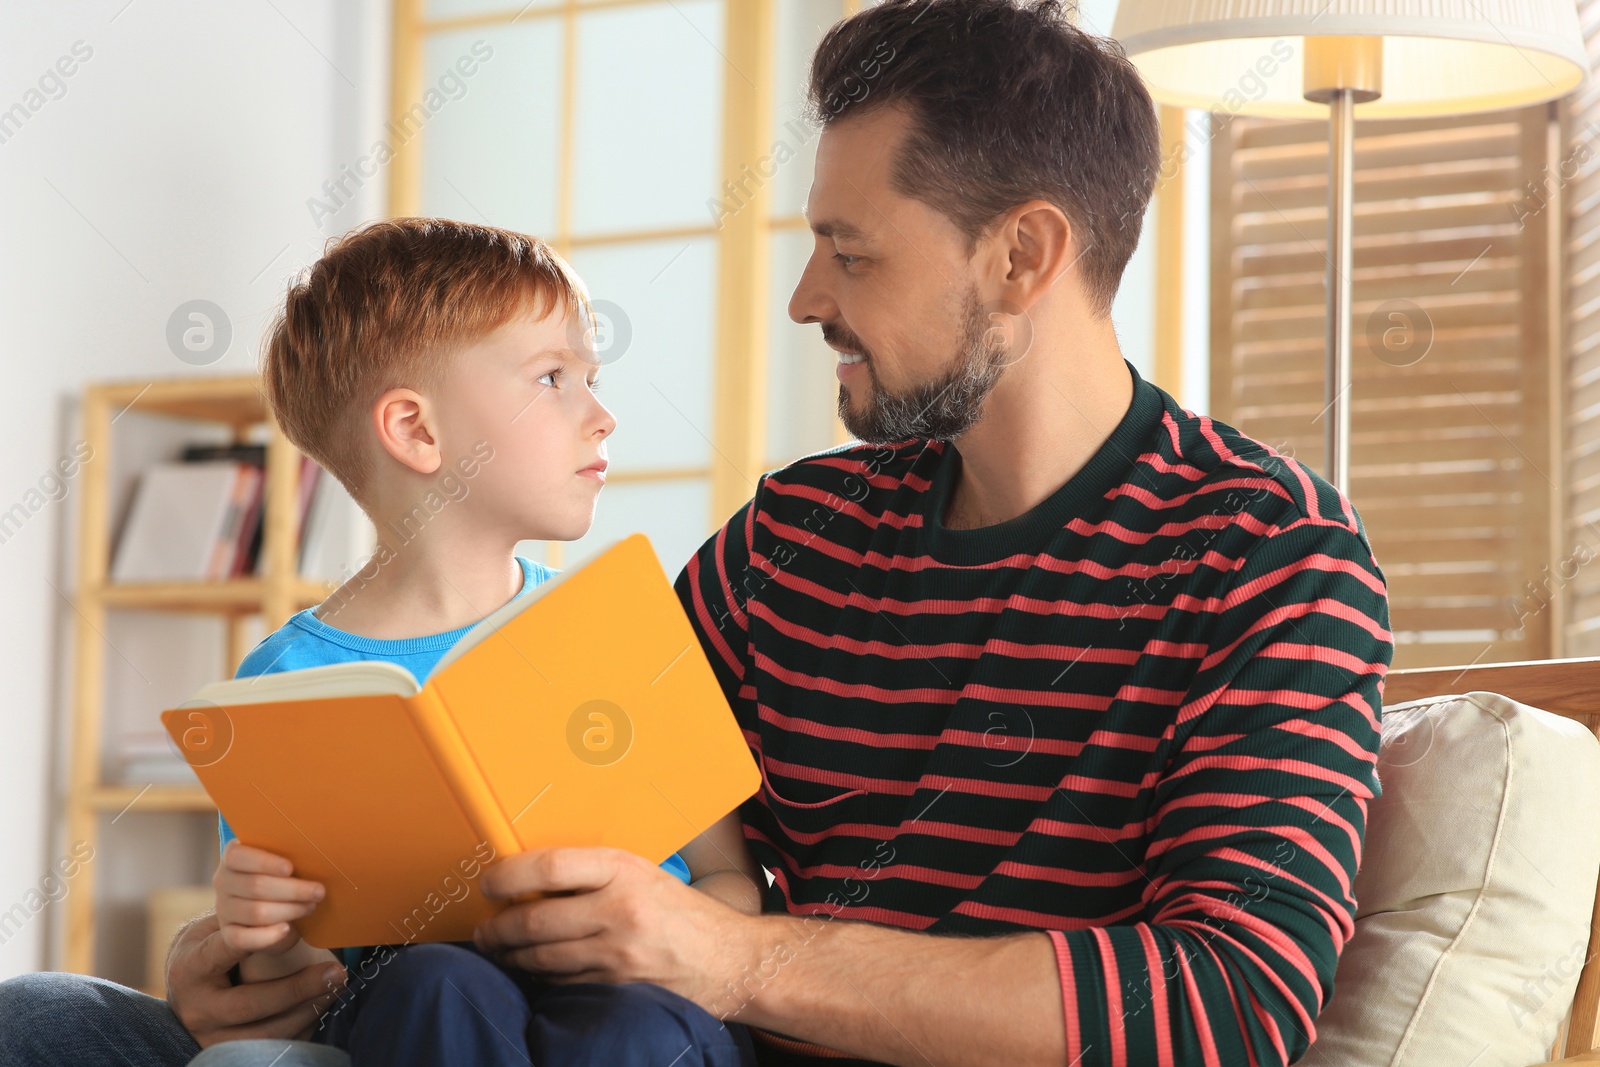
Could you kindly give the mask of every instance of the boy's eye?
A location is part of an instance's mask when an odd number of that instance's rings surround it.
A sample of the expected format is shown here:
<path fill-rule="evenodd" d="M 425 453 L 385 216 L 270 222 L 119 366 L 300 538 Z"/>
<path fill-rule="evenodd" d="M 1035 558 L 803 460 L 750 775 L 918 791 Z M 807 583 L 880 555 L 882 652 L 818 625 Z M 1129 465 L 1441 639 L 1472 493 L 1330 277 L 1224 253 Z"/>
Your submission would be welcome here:
<path fill-rule="evenodd" d="M 557 379 L 562 375 L 562 370 L 558 368 L 547 372 L 535 379 L 537 383 L 545 384 L 550 387 L 556 387 Z M 588 387 L 591 391 L 599 389 L 600 384 L 598 377 L 586 380 Z"/>

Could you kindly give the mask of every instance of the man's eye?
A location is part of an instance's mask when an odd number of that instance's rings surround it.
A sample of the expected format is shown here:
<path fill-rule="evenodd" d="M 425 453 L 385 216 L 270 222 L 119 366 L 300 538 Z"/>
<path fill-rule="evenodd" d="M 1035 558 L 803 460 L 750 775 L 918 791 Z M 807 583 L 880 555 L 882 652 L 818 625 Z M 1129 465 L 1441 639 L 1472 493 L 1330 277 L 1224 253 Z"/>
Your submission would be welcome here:
<path fill-rule="evenodd" d="M 862 257 L 854 256 L 836 252 L 833 258 L 842 263 L 847 269 Z"/>

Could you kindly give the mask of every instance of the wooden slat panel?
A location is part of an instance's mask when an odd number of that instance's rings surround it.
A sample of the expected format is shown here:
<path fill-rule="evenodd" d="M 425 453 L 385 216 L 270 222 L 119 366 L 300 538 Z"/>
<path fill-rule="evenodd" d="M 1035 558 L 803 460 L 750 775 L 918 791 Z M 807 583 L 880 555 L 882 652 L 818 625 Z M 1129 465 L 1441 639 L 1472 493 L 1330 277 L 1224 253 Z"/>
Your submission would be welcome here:
<path fill-rule="evenodd" d="M 1562 158 L 1544 183 L 1529 192 L 1538 201 L 1557 191 L 1564 198 L 1567 289 L 1564 454 L 1565 518 L 1561 558 L 1553 569 L 1555 596 L 1561 601 L 1564 655 L 1588 655 L 1600 651 L 1600 574 L 1590 555 L 1600 560 L 1600 535 L 1592 525 L 1600 521 L 1600 147 L 1594 143 L 1596 123 L 1600 123 L 1600 80 L 1592 76 L 1564 104 L 1564 138 Z M 1600 1 L 1584 0 L 1579 6 L 1590 56 L 1600 55 Z"/>
<path fill-rule="evenodd" d="M 1451 279 L 1483 252 L 1486 241 L 1482 234 L 1490 232 L 1491 227 L 1486 226 L 1481 233 L 1473 230 L 1436 235 L 1425 244 L 1427 256 L 1419 257 L 1418 248 L 1425 247 L 1410 235 L 1367 235 L 1358 244 L 1361 253 L 1354 278 L 1358 286 L 1367 277 L 1394 276 L 1397 271 L 1437 269 L 1446 270 L 1449 264 L 1457 264 Z M 1279 248 L 1270 255 L 1274 270 L 1295 273 L 1314 272 L 1320 267 L 1326 268 L 1321 242 L 1299 241 L 1291 245 Z M 1268 252 L 1253 245 L 1250 249 L 1234 249 L 1241 258 L 1268 257 Z M 1238 284 L 1270 284 L 1272 276 L 1248 275 L 1238 279 Z M 1386 268 L 1388 274 L 1378 274 Z M 1419 264 L 1418 258 L 1428 260 Z"/>
<path fill-rule="evenodd" d="M 1528 182 L 1546 165 L 1549 115 L 1543 107 L 1456 119 L 1357 124 L 1353 286 L 1354 371 L 1351 395 L 1351 491 L 1389 585 L 1396 668 L 1550 655 L 1549 617 L 1523 597 L 1548 566 L 1553 490 L 1544 474 L 1551 446 L 1548 318 L 1542 288 L 1550 268 L 1550 233 Z M 1212 408 L 1217 418 L 1322 470 L 1325 381 L 1327 123 L 1239 119 L 1217 123 L 1213 152 Z M 1424 359 L 1407 365 L 1380 348 L 1391 302 L 1399 299 L 1431 345 Z M 1569 396 L 1586 400 L 1600 445 L 1600 325 L 1593 330 L 1593 380 Z M 1600 306 L 1600 228 L 1597 224 L 1588 284 Z M 1600 451 L 1584 458 L 1594 469 L 1594 507 L 1600 512 Z M 1370 322 L 1380 346 L 1367 341 Z"/>

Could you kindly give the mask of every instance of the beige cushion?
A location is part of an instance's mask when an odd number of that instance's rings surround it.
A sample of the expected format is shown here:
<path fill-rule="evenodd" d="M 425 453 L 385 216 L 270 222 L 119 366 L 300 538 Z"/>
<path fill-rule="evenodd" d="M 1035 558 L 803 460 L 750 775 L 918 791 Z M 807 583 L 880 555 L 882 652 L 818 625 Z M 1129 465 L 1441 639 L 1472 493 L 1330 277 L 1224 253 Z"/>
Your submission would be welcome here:
<path fill-rule="evenodd" d="M 1580 723 L 1486 692 L 1398 704 L 1383 711 L 1379 772 L 1383 795 L 1371 801 L 1362 864 L 1355 882 L 1358 921 L 1337 967 L 1333 996 L 1316 1023 L 1316 1041 L 1300 1063 L 1316 1067 L 1523 1067 L 1546 1060 L 1584 961 L 1600 863 L 1600 742 Z"/>

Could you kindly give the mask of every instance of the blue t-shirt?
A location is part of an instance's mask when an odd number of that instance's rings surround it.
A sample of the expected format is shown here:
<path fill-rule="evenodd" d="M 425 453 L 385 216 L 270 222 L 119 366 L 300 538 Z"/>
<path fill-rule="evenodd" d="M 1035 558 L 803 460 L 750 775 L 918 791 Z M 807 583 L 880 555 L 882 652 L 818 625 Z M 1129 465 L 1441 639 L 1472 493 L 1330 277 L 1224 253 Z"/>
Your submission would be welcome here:
<path fill-rule="evenodd" d="M 440 659 L 471 629 L 471 625 L 435 635 L 402 639 L 376 639 L 353 634 L 335 628 L 316 618 L 311 607 L 294 614 L 283 626 L 262 640 L 243 660 L 234 677 L 240 678 L 351 661 L 384 660 L 406 668 L 420 683 L 425 682 Z M 543 564 L 518 556 L 524 577 L 523 585 L 517 594 L 518 598 L 558 573 Z M 676 852 L 660 865 L 688 884 L 691 875 L 685 862 Z M 236 836 L 219 812 L 219 850 Z"/>

